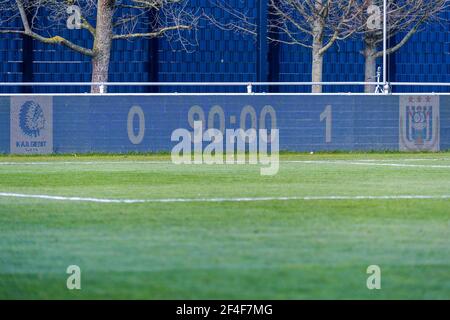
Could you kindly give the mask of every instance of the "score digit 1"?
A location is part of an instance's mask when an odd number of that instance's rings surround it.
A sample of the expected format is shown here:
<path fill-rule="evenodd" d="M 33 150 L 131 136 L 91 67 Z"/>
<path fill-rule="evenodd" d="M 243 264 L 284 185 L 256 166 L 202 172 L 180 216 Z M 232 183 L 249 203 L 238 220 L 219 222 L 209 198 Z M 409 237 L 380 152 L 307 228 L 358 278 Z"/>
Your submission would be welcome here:
<path fill-rule="evenodd" d="M 332 141 L 332 107 L 331 105 L 327 105 L 325 109 L 321 114 L 320 116 L 320 120 L 322 123 L 325 119 L 326 120 L 325 138 L 326 143 L 331 143 Z"/>

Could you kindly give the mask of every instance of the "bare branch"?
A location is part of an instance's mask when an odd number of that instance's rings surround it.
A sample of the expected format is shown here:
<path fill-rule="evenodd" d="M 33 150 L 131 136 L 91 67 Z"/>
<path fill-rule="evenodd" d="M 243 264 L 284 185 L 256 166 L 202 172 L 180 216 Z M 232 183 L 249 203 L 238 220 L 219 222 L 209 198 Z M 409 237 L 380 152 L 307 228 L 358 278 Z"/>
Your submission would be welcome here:
<path fill-rule="evenodd" d="M 165 33 L 170 31 L 179 30 L 188 30 L 192 29 L 192 26 L 176 25 L 178 26 L 175 26 L 163 28 L 154 32 L 146 33 L 134 33 L 118 35 L 114 35 L 113 38 L 115 40 L 121 39 L 142 38 L 155 38 L 160 37 Z"/>
<path fill-rule="evenodd" d="M 226 0 L 208 0 L 212 8 L 216 8 L 218 9 L 229 17 L 226 20 L 222 18 L 220 19 L 213 14 L 208 11 L 207 8 L 203 8 L 202 15 L 215 26 L 220 29 L 226 31 L 244 34 L 248 34 L 252 36 L 257 36 L 257 26 L 255 21 L 254 21 L 256 17 L 252 16 L 248 11 L 242 11 L 238 10 L 230 5 Z M 244 5 L 247 1 L 240 0 Z"/>
<path fill-rule="evenodd" d="M 388 38 L 391 39 L 400 34 L 402 39 L 392 47 L 388 48 L 387 54 L 391 54 L 399 50 L 402 46 L 406 44 L 413 35 L 418 32 L 423 25 L 434 20 L 438 22 L 441 20 L 440 13 L 447 9 L 450 4 L 450 0 L 388 0 L 387 6 L 388 28 Z M 360 6 L 364 8 L 363 13 L 358 19 L 359 25 L 364 27 L 361 31 L 357 31 L 363 34 L 365 42 L 376 48 L 383 40 L 383 32 L 381 28 L 376 30 L 369 30 L 366 25 L 368 16 L 366 13 L 369 5 L 381 5 L 381 2 L 377 0 L 360 0 Z M 383 53 L 378 51 L 374 53 L 375 57 L 380 57 Z"/>

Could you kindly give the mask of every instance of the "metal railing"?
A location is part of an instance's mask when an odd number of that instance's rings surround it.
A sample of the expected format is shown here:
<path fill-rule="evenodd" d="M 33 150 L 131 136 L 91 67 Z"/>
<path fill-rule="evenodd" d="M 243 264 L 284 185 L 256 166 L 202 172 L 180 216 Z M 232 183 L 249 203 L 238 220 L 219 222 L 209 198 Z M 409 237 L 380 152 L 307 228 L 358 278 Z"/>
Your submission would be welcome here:
<path fill-rule="evenodd" d="M 398 86 L 425 87 L 450 87 L 450 83 L 440 82 L 392 82 L 384 84 L 380 82 L 1 82 L 0 87 L 43 87 L 47 86 L 80 87 L 90 87 L 97 86 L 99 89 L 99 94 L 105 94 L 107 87 L 117 87 L 121 86 L 126 87 L 242 87 L 244 93 L 253 94 L 255 87 L 294 86 L 306 86 L 311 87 L 319 85 L 322 86 L 374 86 L 383 87 L 381 94 L 388 94 L 392 92 L 390 88 Z M 342 92 L 347 94 L 353 92 Z M 217 93 L 222 93 L 218 91 Z"/>

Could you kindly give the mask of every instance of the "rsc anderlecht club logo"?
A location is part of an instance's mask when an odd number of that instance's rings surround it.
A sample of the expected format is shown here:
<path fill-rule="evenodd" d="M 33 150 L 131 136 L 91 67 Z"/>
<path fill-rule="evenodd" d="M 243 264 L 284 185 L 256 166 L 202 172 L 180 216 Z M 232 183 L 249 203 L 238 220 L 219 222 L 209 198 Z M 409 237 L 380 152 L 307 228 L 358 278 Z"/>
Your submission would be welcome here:
<path fill-rule="evenodd" d="M 41 132 L 45 127 L 46 122 L 43 110 L 40 105 L 32 101 L 27 101 L 22 105 L 20 109 L 19 120 L 20 127 L 24 134 L 28 136 L 36 138 L 40 136 Z"/>

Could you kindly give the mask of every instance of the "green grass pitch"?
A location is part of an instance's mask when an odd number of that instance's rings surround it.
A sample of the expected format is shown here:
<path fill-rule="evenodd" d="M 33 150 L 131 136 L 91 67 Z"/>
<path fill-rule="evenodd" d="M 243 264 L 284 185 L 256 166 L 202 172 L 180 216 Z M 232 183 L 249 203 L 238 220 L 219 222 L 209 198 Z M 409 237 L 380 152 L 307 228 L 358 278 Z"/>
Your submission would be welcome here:
<path fill-rule="evenodd" d="M 0 157 L 0 193 L 110 199 L 221 199 L 254 198 L 249 201 L 215 201 L 123 203 L 107 203 L 0 196 L 0 299 L 82 299 L 86 298 L 161 299 L 398 299 L 450 299 L 450 199 L 444 196 L 450 196 L 450 153 L 426 154 L 375 154 L 286 154 L 282 156 L 278 176 L 261 176 L 257 165 L 173 165 L 168 156 L 104 156 Z M 66 269 L 70 264 L 81 267 L 81 290 L 68 290 Z M 381 269 L 381 290 L 367 290 L 368 265 L 378 265 Z M 300 197 L 323 196 L 327 199 L 278 199 L 254 201 L 263 197 Z M 392 198 L 354 198 L 358 196 L 388 196 Z M 348 199 L 332 199 L 331 196 L 348 196 Z M 445 197 L 424 199 L 417 196 Z M 407 195 L 412 199 L 398 198 Z"/>

